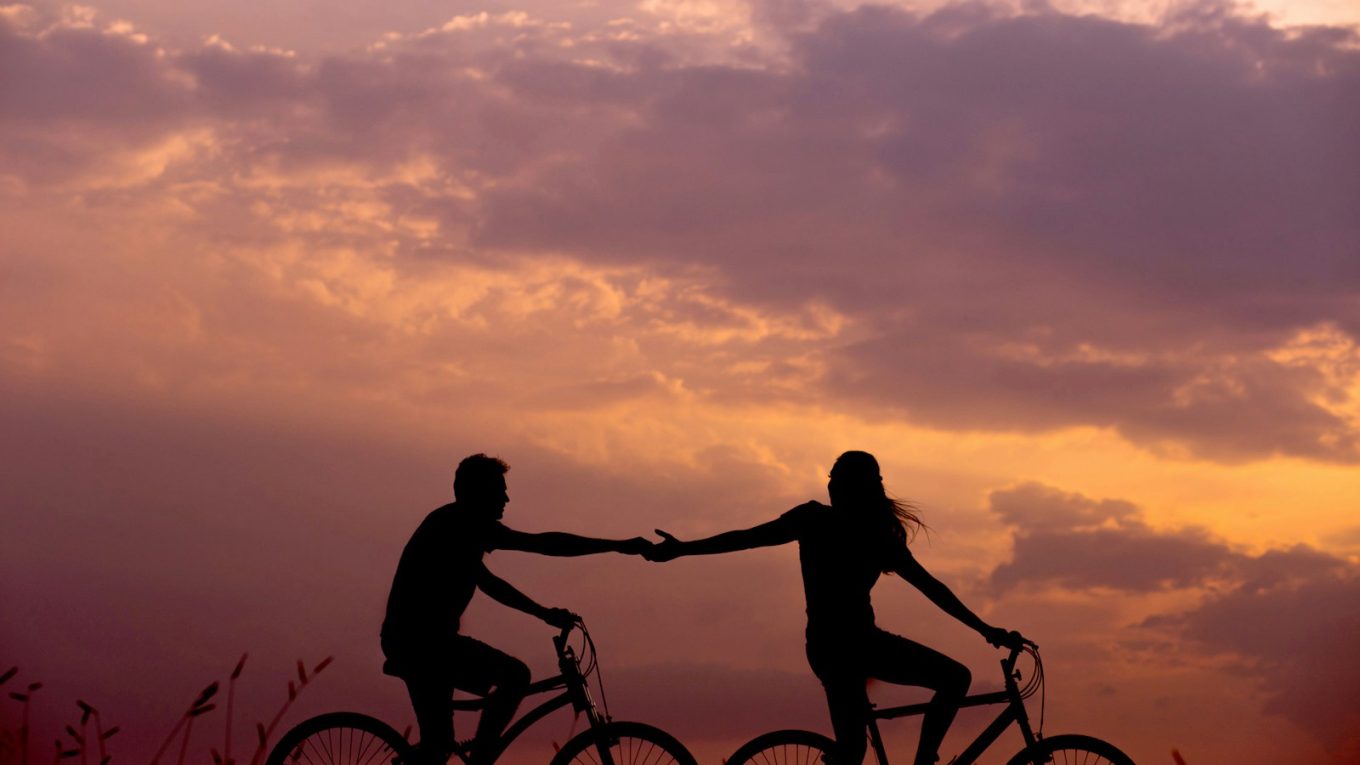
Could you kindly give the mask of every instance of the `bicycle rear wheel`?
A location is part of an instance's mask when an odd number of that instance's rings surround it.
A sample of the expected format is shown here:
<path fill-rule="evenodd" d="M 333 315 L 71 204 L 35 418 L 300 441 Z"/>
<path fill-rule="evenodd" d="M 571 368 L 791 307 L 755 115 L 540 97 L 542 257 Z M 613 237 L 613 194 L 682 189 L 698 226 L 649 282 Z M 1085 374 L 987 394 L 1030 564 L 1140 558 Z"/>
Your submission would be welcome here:
<path fill-rule="evenodd" d="M 765 733 L 744 744 L 726 761 L 727 765 L 822 765 L 824 756 L 832 750 L 834 742 L 826 736 L 808 731 L 791 729 Z"/>
<path fill-rule="evenodd" d="M 668 733 L 651 725 L 634 722 L 611 722 L 583 732 L 569 740 L 551 760 L 551 765 L 696 765 L 695 759 L 680 742 Z"/>
<path fill-rule="evenodd" d="M 1093 737 L 1076 734 L 1064 734 L 1045 738 L 1018 753 L 1009 761 L 1009 765 L 1135 765 L 1131 758 L 1112 744 Z"/>
<path fill-rule="evenodd" d="M 286 732 L 270 752 L 264 765 L 409 765 L 412 761 L 410 744 L 390 726 L 371 716 L 350 712 L 336 712 L 319 715 L 304 721 Z"/>

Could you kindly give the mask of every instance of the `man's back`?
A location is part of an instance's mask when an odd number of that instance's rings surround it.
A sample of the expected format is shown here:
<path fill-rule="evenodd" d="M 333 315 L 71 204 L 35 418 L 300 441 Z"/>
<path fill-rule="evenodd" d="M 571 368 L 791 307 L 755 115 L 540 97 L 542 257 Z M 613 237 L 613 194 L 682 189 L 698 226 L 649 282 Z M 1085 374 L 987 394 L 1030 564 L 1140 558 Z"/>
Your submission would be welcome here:
<path fill-rule="evenodd" d="M 451 502 L 431 512 L 414 532 L 402 553 L 390 591 L 382 634 L 383 649 L 389 658 L 440 650 L 459 630 L 460 617 L 467 607 L 477 586 L 477 579 L 485 553 L 494 547 L 493 540 L 502 527 L 499 522 L 482 517 Z"/>

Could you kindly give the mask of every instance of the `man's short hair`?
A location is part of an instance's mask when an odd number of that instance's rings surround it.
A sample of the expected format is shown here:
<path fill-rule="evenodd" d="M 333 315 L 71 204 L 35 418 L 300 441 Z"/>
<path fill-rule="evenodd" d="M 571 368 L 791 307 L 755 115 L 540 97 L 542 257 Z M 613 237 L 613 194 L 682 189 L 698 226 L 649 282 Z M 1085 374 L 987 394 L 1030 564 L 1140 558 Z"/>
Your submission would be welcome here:
<path fill-rule="evenodd" d="M 453 486 L 455 501 L 461 494 L 466 497 L 478 493 L 492 483 L 494 479 L 506 474 L 510 466 L 504 460 L 481 453 L 477 453 L 467 457 L 461 461 L 456 469 Z"/>

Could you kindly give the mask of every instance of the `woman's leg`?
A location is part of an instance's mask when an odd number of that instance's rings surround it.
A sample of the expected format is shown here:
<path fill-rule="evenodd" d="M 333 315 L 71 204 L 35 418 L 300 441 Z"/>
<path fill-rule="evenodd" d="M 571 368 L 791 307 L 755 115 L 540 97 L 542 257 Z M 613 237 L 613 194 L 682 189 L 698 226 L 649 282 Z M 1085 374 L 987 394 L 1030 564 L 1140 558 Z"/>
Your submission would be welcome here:
<path fill-rule="evenodd" d="M 859 661 L 860 648 L 852 641 L 822 639 L 817 641 L 809 640 L 807 653 L 810 665 L 824 688 L 837 749 L 832 754 L 832 765 L 862 765 L 865 754 L 869 705 L 866 687 L 867 678 Z"/>
<path fill-rule="evenodd" d="M 966 696 L 971 680 L 971 673 L 966 666 L 939 652 L 905 638 L 879 630 L 870 640 L 867 652 L 867 668 L 870 676 L 890 683 L 925 687 L 936 691 L 923 720 L 921 736 L 914 765 L 933 765 L 938 759 L 938 750 L 958 710 L 958 703 Z"/>
<path fill-rule="evenodd" d="M 826 694 L 836 745 L 833 765 L 862 765 L 866 751 L 867 719 L 869 708 L 865 679 L 861 677 L 842 677 L 822 680 Z"/>

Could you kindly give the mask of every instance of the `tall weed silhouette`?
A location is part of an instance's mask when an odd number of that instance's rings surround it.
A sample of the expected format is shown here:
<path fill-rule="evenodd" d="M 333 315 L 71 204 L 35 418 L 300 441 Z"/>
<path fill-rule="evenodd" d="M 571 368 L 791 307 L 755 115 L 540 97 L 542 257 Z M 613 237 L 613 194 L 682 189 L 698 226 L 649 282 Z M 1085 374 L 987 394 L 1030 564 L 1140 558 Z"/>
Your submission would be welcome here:
<path fill-rule="evenodd" d="M 108 748 L 108 741 L 122 730 L 118 725 L 106 728 L 98 708 L 82 699 L 77 699 L 78 721 L 64 725 L 63 734 L 53 741 L 52 765 L 78 760 L 80 765 L 109 765 L 113 757 Z M 163 765 L 168 751 L 175 749 L 175 765 L 183 765 L 194 757 L 191 746 L 195 723 L 219 708 L 215 700 L 222 686 L 214 680 L 197 694 L 176 721 L 147 765 Z M 0 765 L 30 765 L 31 714 L 34 696 L 44 685 L 40 682 L 31 682 L 24 689 L 9 692 L 9 699 L 22 705 L 17 729 L 0 729 Z M 305 688 L 332 663 L 334 657 L 326 657 L 308 672 L 302 659 L 296 663 L 297 678 L 288 680 L 286 698 L 268 723 L 256 722 L 256 745 L 249 761 L 250 765 L 258 765 L 266 755 L 271 737 L 293 703 Z M 211 746 L 208 751 L 214 765 L 238 765 L 233 753 L 233 737 L 236 685 L 244 669 L 248 655 L 243 653 L 228 677 L 225 697 L 225 720 L 221 750 Z M 17 677 L 18 667 L 12 667 L 0 675 L 0 687 Z"/>

